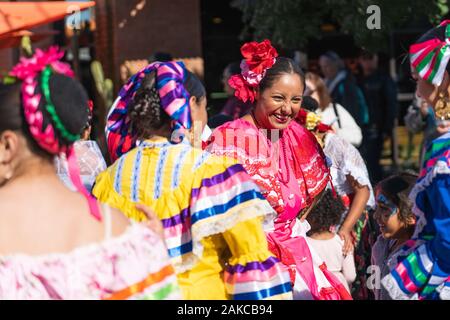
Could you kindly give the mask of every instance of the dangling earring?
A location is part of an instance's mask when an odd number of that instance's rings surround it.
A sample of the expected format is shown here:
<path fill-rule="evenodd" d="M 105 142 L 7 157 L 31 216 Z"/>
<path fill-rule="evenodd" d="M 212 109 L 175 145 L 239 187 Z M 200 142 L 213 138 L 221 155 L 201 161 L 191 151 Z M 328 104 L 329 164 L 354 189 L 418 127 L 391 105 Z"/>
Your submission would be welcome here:
<path fill-rule="evenodd" d="M 435 106 L 435 116 L 441 120 L 449 120 L 450 118 L 450 101 L 442 92 L 440 93 L 439 94 L 439 98 Z"/>

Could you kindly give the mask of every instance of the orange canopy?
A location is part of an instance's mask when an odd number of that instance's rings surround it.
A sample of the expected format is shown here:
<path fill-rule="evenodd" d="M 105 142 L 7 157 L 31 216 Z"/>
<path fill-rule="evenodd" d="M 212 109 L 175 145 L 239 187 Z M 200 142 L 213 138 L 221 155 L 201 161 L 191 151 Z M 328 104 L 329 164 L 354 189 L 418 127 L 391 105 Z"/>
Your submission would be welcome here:
<path fill-rule="evenodd" d="M 16 31 L 28 29 L 55 21 L 63 18 L 72 12 L 68 12 L 68 7 L 75 6 L 79 7 L 80 11 L 95 5 L 95 1 L 83 2 L 49 1 L 43 1 L 41 2 L 0 2 L 0 37 L 2 36 Z"/>

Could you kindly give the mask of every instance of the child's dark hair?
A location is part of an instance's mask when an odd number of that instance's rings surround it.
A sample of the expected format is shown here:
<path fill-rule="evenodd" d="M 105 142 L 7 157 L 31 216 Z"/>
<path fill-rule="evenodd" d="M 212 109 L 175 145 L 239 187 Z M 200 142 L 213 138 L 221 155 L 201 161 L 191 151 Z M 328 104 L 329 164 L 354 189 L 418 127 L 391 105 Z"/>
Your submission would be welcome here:
<path fill-rule="evenodd" d="M 418 177 L 416 173 L 408 171 L 404 171 L 397 174 L 392 175 L 385 179 L 379 182 L 376 187 L 376 192 L 380 191 L 394 204 L 399 208 L 399 215 L 398 213 L 399 220 L 406 223 L 413 215 L 412 211 L 413 202 L 409 199 L 409 195 L 412 189 L 415 184 Z"/>
<path fill-rule="evenodd" d="M 169 128 L 170 126 L 171 119 L 161 106 L 160 96 L 156 88 L 156 70 L 147 74 L 143 79 L 141 85 L 137 91 L 128 109 L 129 116 L 132 122 L 133 129 L 139 139 L 146 139 L 152 136 L 155 132 L 164 128 Z M 185 69 L 184 87 L 191 97 L 194 96 L 197 100 L 201 100 L 204 97 L 206 97 L 206 91 L 201 81 L 191 72 Z"/>
<path fill-rule="evenodd" d="M 92 125 L 93 119 L 93 109 L 92 111 L 91 106 L 89 106 L 88 109 L 88 118 L 86 123 L 82 130 L 82 134 L 85 130 L 89 129 Z M 91 101 L 89 101 L 89 103 L 94 103 Z"/>
<path fill-rule="evenodd" d="M 341 220 L 341 218 L 346 209 L 341 199 L 337 194 L 336 197 L 330 189 L 326 189 L 321 197 L 321 198 L 308 215 L 307 220 L 311 227 L 310 232 L 309 230 L 308 235 L 325 231 L 329 231 L 330 227 L 338 224 Z"/>
<path fill-rule="evenodd" d="M 300 66 L 296 63 L 292 59 L 284 57 L 277 57 L 276 61 L 272 67 L 267 70 L 265 75 L 259 84 L 259 88 L 260 92 L 262 92 L 271 87 L 274 83 L 281 75 L 286 74 L 298 74 L 303 84 L 303 88 L 305 88 L 305 75 L 303 71 Z"/>

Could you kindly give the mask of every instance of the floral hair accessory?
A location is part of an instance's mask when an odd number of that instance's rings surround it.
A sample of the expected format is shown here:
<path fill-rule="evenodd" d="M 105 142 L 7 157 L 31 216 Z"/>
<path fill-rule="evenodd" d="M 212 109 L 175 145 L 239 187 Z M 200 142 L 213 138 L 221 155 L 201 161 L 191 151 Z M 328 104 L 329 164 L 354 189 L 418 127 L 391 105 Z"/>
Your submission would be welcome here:
<path fill-rule="evenodd" d="M 33 137 L 40 146 L 51 154 L 59 154 L 63 149 L 55 135 L 55 130 L 52 124 L 48 123 L 45 127 L 43 122 L 44 118 L 42 113 L 39 109 L 39 105 L 41 98 L 41 94 L 35 92 L 38 85 L 37 76 L 49 66 L 57 73 L 72 77 L 75 75 L 68 64 L 59 61 L 63 56 L 65 52 L 59 51 L 58 47 L 54 46 L 45 51 L 37 49 L 35 54 L 29 58 L 22 57 L 17 65 L 11 70 L 10 75 L 15 77 L 22 81 L 22 96 L 25 119 L 29 126 L 29 129 Z M 43 94 L 47 95 L 45 88 L 48 88 L 44 80 L 44 87 Z M 58 120 L 56 113 L 54 115 Z"/>
<path fill-rule="evenodd" d="M 300 110 L 297 116 L 297 120 L 310 131 L 316 130 L 316 129 L 320 132 L 326 132 L 332 130 L 331 126 L 325 124 L 321 122 L 321 117 L 313 112 L 309 112 L 304 109 L 300 109 Z"/>
<path fill-rule="evenodd" d="M 245 43 L 241 48 L 241 53 L 244 58 L 241 62 L 240 66 L 241 68 L 241 74 L 234 75 L 229 79 L 228 83 L 235 91 L 235 96 L 244 102 L 250 101 L 254 102 L 256 94 L 256 88 L 265 76 L 267 70 L 273 66 L 278 56 L 276 49 L 272 46 L 270 41 L 267 39 L 261 42 L 253 42 Z"/>

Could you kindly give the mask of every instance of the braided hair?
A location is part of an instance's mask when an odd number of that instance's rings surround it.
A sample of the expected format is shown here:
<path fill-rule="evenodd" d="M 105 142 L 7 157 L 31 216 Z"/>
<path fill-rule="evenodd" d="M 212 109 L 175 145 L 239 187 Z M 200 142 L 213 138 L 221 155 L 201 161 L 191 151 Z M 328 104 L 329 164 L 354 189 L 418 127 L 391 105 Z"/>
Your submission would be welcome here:
<path fill-rule="evenodd" d="M 145 139 L 151 137 L 155 131 L 160 130 L 164 127 L 169 128 L 170 118 L 168 114 L 161 108 L 160 99 L 156 86 L 156 70 L 145 75 L 142 81 L 140 88 L 137 90 L 128 110 L 129 116 L 132 123 L 132 130 L 135 130 L 138 139 Z"/>
<path fill-rule="evenodd" d="M 69 77 L 55 73 L 50 76 L 49 81 L 50 97 L 55 109 L 56 113 L 64 126 L 68 131 L 74 134 L 79 134 L 82 130 L 88 120 L 88 96 L 81 84 L 77 81 Z M 54 156 L 40 147 L 31 134 L 28 124 L 25 120 L 24 111 L 22 106 L 21 83 L 17 83 L 0 86 L 0 113 L 3 115 L 0 118 L 0 133 L 6 130 L 11 130 L 20 132 L 26 139 L 28 146 L 33 153 L 41 157 L 50 159 Z M 46 100 L 45 96 L 38 85 L 35 92 L 42 95 L 41 96 L 38 108 L 42 113 L 44 126 L 50 123 L 54 125 L 52 118 L 45 108 Z M 61 146 L 68 146 L 73 143 L 62 136 L 58 130 L 54 130 L 56 138 Z"/>
<path fill-rule="evenodd" d="M 158 132 L 165 131 L 169 133 L 171 120 L 170 116 L 165 112 L 161 106 L 161 100 L 158 91 L 156 77 L 158 71 L 154 70 L 145 75 L 138 90 L 137 91 L 128 108 L 128 112 L 132 125 L 132 130 L 136 133 L 137 139 L 141 140 L 149 138 Z M 183 84 L 189 95 L 195 97 L 199 100 L 206 96 L 206 91 L 200 80 L 191 72 L 186 70 Z"/>

